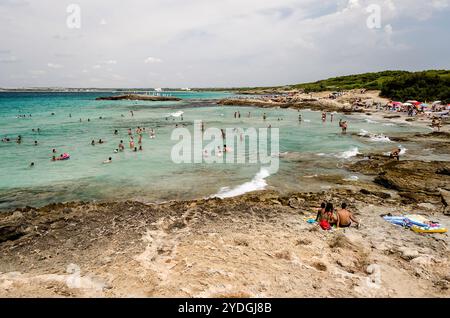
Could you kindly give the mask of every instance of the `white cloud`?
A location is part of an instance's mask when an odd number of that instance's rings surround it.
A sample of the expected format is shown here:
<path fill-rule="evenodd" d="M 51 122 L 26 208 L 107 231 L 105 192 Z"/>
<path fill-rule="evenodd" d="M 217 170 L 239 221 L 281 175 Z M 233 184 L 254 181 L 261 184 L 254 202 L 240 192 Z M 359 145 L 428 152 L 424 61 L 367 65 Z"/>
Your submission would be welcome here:
<path fill-rule="evenodd" d="M 155 63 L 162 63 L 162 60 L 158 58 L 153 57 L 149 57 L 145 59 L 144 62 L 144 63 L 148 64 Z"/>
<path fill-rule="evenodd" d="M 56 69 L 60 69 L 64 67 L 63 66 L 59 64 L 52 63 L 49 62 L 48 64 L 47 62 L 47 66 L 50 68 Z"/>
<path fill-rule="evenodd" d="M 0 57 L 0 63 L 15 63 L 19 61 L 16 56 L 10 56 L 6 57 Z"/>
<path fill-rule="evenodd" d="M 120 0 L 77 1 L 83 9 L 83 27 L 78 30 L 68 30 L 65 24 L 64 11 L 51 0 L 31 1 L 24 7 L 0 6 L 0 44 L 7 52 L 0 56 L 0 86 L 28 86 L 28 75 L 11 81 L 10 74 L 28 74 L 29 70 L 38 70 L 54 56 L 52 65 L 63 64 L 65 72 L 49 72 L 39 76 L 39 85 L 60 86 L 89 86 L 90 74 L 97 73 L 94 78 L 102 80 L 95 86 L 151 86 L 153 82 L 160 87 L 266 85 L 287 84 L 319 79 L 330 76 L 388 69 L 450 68 L 450 62 L 444 53 L 450 50 L 450 42 L 441 40 L 448 36 L 448 23 L 444 20 L 449 11 L 448 0 L 413 1 L 409 0 L 282 0 L 224 0 L 218 1 L 196 0 L 154 0 L 150 1 L 130 0 L 130 4 Z M 366 21 L 369 15 L 365 10 L 370 3 L 381 7 L 381 29 L 368 29 Z M 75 74 L 73 79 L 64 78 L 62 73 Z M 116 73 L 123 77 L 121 82 L 110 75 Z M 19 62 L 9 56 L 14 55 L 21 58 Z M 109 69 L 115 69 L 111 73 L 102 74 Z M 39 41 L 35 41 L 36 33 L 40 34 Z M 409 48 L 399 53 L 399 48 Z M 179 71 L 185 77 L 176 76 Z M 160 73 L 155 76 L 148 71 Z"/>
<path fill-rule="evenodd" d="M 29 73 L 33 75 L 43 75 L 47 73 L 46 71 L 42 70 L 30 70 Z"/>
<path fill-rule="evenodd" d="M 432 6 L 437 9 L 444 9 L 448 7 L 449 5 L 449 1 L 447 0 L 432 0 Z"/>

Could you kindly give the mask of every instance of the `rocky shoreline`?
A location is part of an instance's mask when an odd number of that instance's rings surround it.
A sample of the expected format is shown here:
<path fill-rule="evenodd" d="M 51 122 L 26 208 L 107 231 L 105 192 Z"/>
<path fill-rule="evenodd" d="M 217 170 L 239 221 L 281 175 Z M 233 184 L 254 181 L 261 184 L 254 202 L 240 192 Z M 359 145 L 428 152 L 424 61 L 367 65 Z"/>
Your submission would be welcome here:
<path fill-rule="evenodd" d="M 127 95 L 122 95 L 103 97 L 99 97 L 95 99 L 100 101 L 105 100 L 113 100 L 111 101 L 119 100 L 123 100 L 144 101 L 181 101 L 182 99 L 177 97 L 167 96 L 151 96 L 147 95 L 131 94 L 125 94 Z"/>
<path fill-rule="evenodd" d="M 353 110 L 349 107 L 347 108 L 337 105 L 333 103 L 325 103 L 321 101 L 317 101 L 313 100 L 297 102 L 281 103 L 283 102 L 272 102 L 256 99 L 248 98 L 250 99 L 237 99 L 230 98 L 226 99 L 222 99 L 217 102 L 218 105 L 227 106 L 244 106 L 266 108 L 279 108 L 304 109 L 308 109 L 316 111 L 336 112 L 351 113 L 363 112 L 359 110 Z"/>
<path fill-rule="evenodd" d="M 299 193 L 283 194 L 272 191 L 255 192 L 229 199 L 205 199 L 157 204 L 145 204 L 137 202 L 79 203 L 59 203 L 36 209 L 29 207 L 0 214 L 0 297 L 92 297 L 158 297 L 162 296 L 205 297 L 450 297 L 449 234 L 419 234 L 390 224 L 379 216 L 388 213 L 395 215 L 410 213 L 423 215 L 449 228 L 450 162 L 395 161 L 377 154 L 365 154 L 358 161 L 345 167 L 349 170 L 373 176 L 373 181 L 356 181 L 351 187 L 331 190 L 319 193 Z M 345 201 L 363 225 L 359 227 L 324 232 L 316 225 L 307 224 L 306 220 L 314 216 L 316 209 L 324 201 L 330 201 L 337 205 Z M 434 134 L 403 137 L 448 144 L 446 134 Z"/>

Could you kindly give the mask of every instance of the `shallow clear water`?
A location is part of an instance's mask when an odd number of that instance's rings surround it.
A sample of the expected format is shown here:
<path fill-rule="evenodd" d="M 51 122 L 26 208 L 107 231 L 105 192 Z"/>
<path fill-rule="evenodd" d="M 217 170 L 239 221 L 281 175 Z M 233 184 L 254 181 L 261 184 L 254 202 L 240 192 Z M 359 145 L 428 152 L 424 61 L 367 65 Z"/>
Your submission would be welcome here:
<path fill-rule="evenodd" d="M 211 99 L 226 97 L 230 94 L 210 92 L 203 93 L 185 92 L 179 93 L 184 100 L 179 102 L 94 101 L 96 97 L 110 95 L 106 93 L 0 93 L 0 138 L 9 137 L 13 141 L 0 143 L 0 210 L 7 210 L 19 206 L 30 205 L 39 206 L 54 202 L 77 200 L 115 200 L 134 199 L 146 201 L 158 201 L 204 197 L 227 191 L 223 187 L 233 188 L 245 183 L 237 192 L 260 188 L 266 185 L 283 190 L 315 190 L 321 188 L 304 177 L 319 174 L 342 174 L 344 178 L 349 174 L 340 168 L 357 147 L 360 152 L 376 150 L 389 150 L 399 145 L 351 135 L 363 129 L 372 133 L 382 133 L 388 136 L 396 133 L 421 130 L 409 126 L 389 125 L 368 122 L 364 117 L 344 117 L 349 123 L 348 135 L 341 135 L 337 123 L 343 116 L 338 114 L 334 115 L 334 122 L 322 123 L 319 112 L 301 111 L 304 122 L 298 123 L 298 111 L 282 109 L 261 109 L 246 107 L 218 106 Z M 203 120 L 207 127 L 227 128 L 240 127 L 266 128 L 268 124 L 280 129 L 280 169 L 277 174 L 261 178 L 255 177 L 261 169 L 260 164 L 174 164 L 170 158 L 171 149 L 177 142 L 169 139 L 176 124 L 183 125 L 192 131 L 194 120 Z M 156 129 L 156 139 L 150 139 L 148 133 L 144 135 L 142 152 L 132 152 L 128 146 L 128 127 L 134 130 L 137 126 Z M 58 154 L 67 153 L 71 154 L 71 160 L 54 162 L 50 161 L 54 147 Z M 122 139 L 127 151 L 117 154 L 113 153 Z M 91 146 L 91 139 L 104 139 L 106 144 Z M 180 117 L 166 119 L 170 114 L 183 111 L 183 122 Z M 110 156 L 114 163 L 106 165 L 101 163 Z M 24 139 L 20 145 L 14 142 L 19 134 Z M 234 112 L 240 110 L 241 119 L 234 119 Z M 262 118 L 264 112 L 269 116 L 265 122 Z M 36 164 L 34 168 L 28 167 L 32 161 Z M 115 129 L 119 130 L 119 136 L 113 134 Z M 27 118 L 16 118 L 23 113 Z M 34 146 L 35 139 L 39 145 Z"/>

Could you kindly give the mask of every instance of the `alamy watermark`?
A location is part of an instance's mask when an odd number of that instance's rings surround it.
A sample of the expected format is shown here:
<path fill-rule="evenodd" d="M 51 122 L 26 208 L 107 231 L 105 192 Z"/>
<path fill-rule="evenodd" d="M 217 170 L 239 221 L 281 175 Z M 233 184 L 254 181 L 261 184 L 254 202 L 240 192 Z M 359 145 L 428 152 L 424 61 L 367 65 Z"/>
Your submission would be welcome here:
<path fill-rule="evenodd" d="M 381 16 L 381 6 L 376 4 L 371 4 L 366 8 L 366 12 L 370 14 L 366 20 L 366 24 L 369 29 L 379 29 L 382 27 Z"/>
<path fill-rule="evenodd" d="M 66 20 L 66 24 L 69 29 L 80 29 L 81 27 L 81 9 L 80 5 L 76 4 L 69 4 L 71 5 L 67 6 L 66 11 L 69 15 L 68 15 Z"/>
<path fill-rule="evenodd" d="M 213 127 L 205 128 L 202 121 L 196 120 L 194 123 L 194 129 L 193 134 L 186 128 L 176 128 L 172 131 L 171 140 L 179 142 L 172 147 L 171 156 L 172 161 L 177 164 L 186 163 L 205 164 L 259 164 L 267 168 L 271 174 L 278 172 L 279 166 L 279 128 L 232 128 L 221 129 Z"/>

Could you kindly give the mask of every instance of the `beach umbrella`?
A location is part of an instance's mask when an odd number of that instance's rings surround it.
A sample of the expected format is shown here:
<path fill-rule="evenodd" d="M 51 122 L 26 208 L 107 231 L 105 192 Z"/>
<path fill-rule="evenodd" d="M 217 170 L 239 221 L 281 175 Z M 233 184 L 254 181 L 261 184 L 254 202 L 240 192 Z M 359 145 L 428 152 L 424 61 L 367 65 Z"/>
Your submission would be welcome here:
<path fill-rule="evenodd" d="M 432 105 L 440 104 L 443 102 L 441 101 L 435 101 L 435 103 L 434 101 Z"/>
<path fill-rule="evenodd" d="M 408 102 L 403 104 L 405 106 L 412 106 L 414 105 Z"/>

